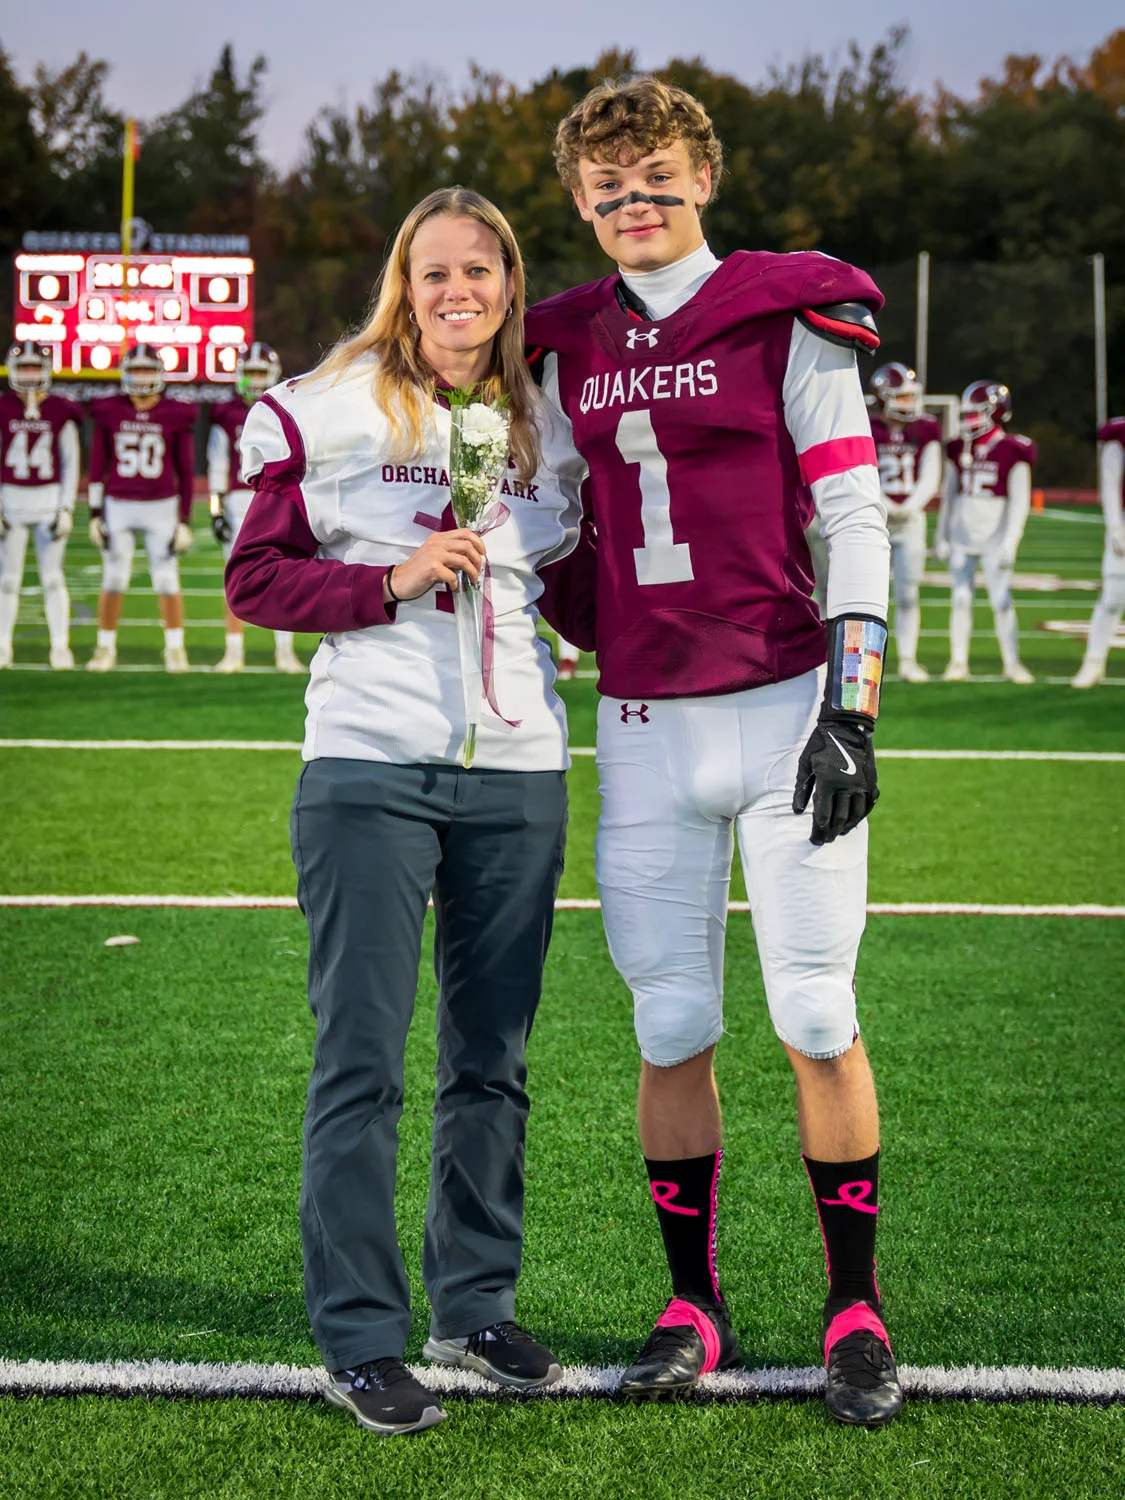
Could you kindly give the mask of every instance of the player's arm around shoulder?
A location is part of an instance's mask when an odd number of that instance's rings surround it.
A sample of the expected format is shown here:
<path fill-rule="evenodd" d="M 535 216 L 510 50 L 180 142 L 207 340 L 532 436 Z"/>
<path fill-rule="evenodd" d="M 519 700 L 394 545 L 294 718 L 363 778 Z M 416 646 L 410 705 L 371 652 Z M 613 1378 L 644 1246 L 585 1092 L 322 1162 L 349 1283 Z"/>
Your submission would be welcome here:
<path fill-rule="evenodd" d="M 583 651 L 594 651 L 597 560 L 592 521 L 584 511 L 583 490 L 589 475 L 589 466 L 575 445 L 572 423 L 565 411 L 559 388 L 558 354 L 541 350 L 531 362 L 532 372 L 540 389 L 541 409 L 540 432 L 544 465 L 550 470 L 568 503 L 563 521 L 564 535 L 558 547 L 545 558 L 539 569 L 544 591 L 537 605 L 542 616 L 559 634 Z"/>
<path fill-rule="evenodd" d="M 786 424 L 795 445 L 802 477 L 813 495 L 829 557 L 826 686 L 818 722 L 800 757 L 793 801 L 794 813 L 803 814 L 812 802 L 811 843 L 823 844 L 850 833 L 869 815 L 879 795 L 873 744 L 887 634 L 890 546 L 875 449 L 856 363 L 857 351 L 877 347 L 878 336 L 869 310 L 864 303 L 840 303 L 801 312 L 795 317 L 783 390 Z"/>

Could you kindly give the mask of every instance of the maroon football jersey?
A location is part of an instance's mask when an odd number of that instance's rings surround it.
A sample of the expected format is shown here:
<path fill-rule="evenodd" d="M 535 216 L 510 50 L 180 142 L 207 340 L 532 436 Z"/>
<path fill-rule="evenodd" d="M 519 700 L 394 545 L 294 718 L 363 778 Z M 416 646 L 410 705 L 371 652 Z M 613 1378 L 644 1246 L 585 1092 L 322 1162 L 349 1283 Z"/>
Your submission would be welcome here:
<path fill-rule="evenodd" d="M 221 427 L 229 439 L 232 456 L 232 483 L 237 482 L 237 458 L 239 441 L 249 408 L 239 397 L 211 406 L 209 410 L 211 425 Z"/>
<path fill-rule="evenodd" d="M 13 390 L 0 391 L 0 484 L 5 486 L 38 487 L 59 482 L 62 468 L 59 447 L 59 436 L 69 421 L 81 427 L 82 411 L 77 404 L 51 393 L 39 401 L 39 416 L 33 419 L 27 416 L 23 400 Z"/>
<path fill-rule="evenodd" d="M 691 300 L 667 318 L 646 322 L 621 304 L 616 275 L 540 303 L 526 314 L 528 345 L 558 352 L 559 398 L 590 471 L 589 493 L 597 539 L 596 628 L 600 691 L 608 696 L 662 698 L 726 693 L 798 675 L 826 660 L 825 630 L 812 597 L 813 573 L 805 533 L 814 509 L 785 420 L 782 397 L 796 310 L 858 300 L 878 309 L 883 297 L 864 272 L 815 253 L 735 252 L 721 264 Z"/>
<path fill-rule="evenodd" d="M 1010 472 L 1020 462 L 1034 466 L 1037 454 L 1036 446 L 1029 438 L 997 428 L 973 441 L 967 463 L 961 463 L 964 444 L 960 437 L 952 439 L 946 446 L 947 457 L 956 467 L 960 476 L 959 489 L 962 496 L 1007 498 Z"/>
<path fill-rule="evenodd" d="M 872 417 L 871 427 L 878 457 L 881 487 L 890 507 L 903 504 L 912 493 L 917 482 L 920 456 L 924 448 L 932 441 L 942 443 L 943 433 L 940 421 L 923 417 L 904 424 L 888 422 L 883 417 Z"/>
<path fill-rule="evenodd" d="M 1100 428 L 1097 434 L 1098 441 L 1103 443 L 1114 442 L 1121 443 L 1125 448 L 1125 417 L 1112 418 Z M 1125 482 L 1122 487 L 1121 503 L 1125 506 Z"/>
<path fill-rule="evenodd" d="M 90 483 L 103 482 L 106 495 L 116 499 L 150 501 L 179 496 L 181 519 L 189 519 L 194 475 L 193 429 L 197 413 L 196 406 L 163 397 L 149 411 L 137 411 L 128 396 L 118 395 L 94 401 L 91 406 L 94 428 L 89 471 Z"/>

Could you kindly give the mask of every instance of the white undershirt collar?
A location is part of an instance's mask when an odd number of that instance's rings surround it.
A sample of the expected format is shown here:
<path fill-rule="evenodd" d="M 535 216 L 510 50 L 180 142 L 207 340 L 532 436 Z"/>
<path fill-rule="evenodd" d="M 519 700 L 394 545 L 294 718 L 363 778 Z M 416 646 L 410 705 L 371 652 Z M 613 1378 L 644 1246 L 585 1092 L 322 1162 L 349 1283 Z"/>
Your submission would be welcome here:
<path fill-rule="evenodd" d="M 631 292 L 642 300 L 653 321 L 669 317 L 692 298 L 721 263 L 705 242 L 680 261 L 654 271 L 639 273 L 621 271 L 622 278 Z"/>

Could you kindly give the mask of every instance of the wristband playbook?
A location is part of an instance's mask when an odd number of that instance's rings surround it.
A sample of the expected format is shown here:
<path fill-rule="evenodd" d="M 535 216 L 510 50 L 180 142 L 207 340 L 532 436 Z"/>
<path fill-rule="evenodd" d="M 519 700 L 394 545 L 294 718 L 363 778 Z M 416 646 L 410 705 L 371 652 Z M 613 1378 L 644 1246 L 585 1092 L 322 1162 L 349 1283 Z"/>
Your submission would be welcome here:
<path fill-rule="evenodd" d="M 884 622 L 871 618 L 843 616 L 833 619 L 829 625 L 829 650 L 826 704 L 834 710 L 861 713 L 874 720 L 878 715 L 881 683 L 888 632 Z"/>

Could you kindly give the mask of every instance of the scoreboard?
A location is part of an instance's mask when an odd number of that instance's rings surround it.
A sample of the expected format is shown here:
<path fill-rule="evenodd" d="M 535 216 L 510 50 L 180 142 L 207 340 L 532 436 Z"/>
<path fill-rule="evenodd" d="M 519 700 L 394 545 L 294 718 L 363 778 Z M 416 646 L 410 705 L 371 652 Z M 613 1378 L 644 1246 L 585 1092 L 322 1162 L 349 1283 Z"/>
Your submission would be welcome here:
<path fill-rule="evenodd" d="M 31 339 L 52 349 L 55 374 L 63 378 L 103 377 L 116 370 L 124 350 L 141 342 L 154 346 L 165 366 L 169 383 L 233 383 L 238 349 L 254 340 L 253 313 L 254 261 L 240 254 L 142 253 L 126 256 L 116 252 L 77 250 L 23 251 L 15 255 L 15 341 Z"/>

